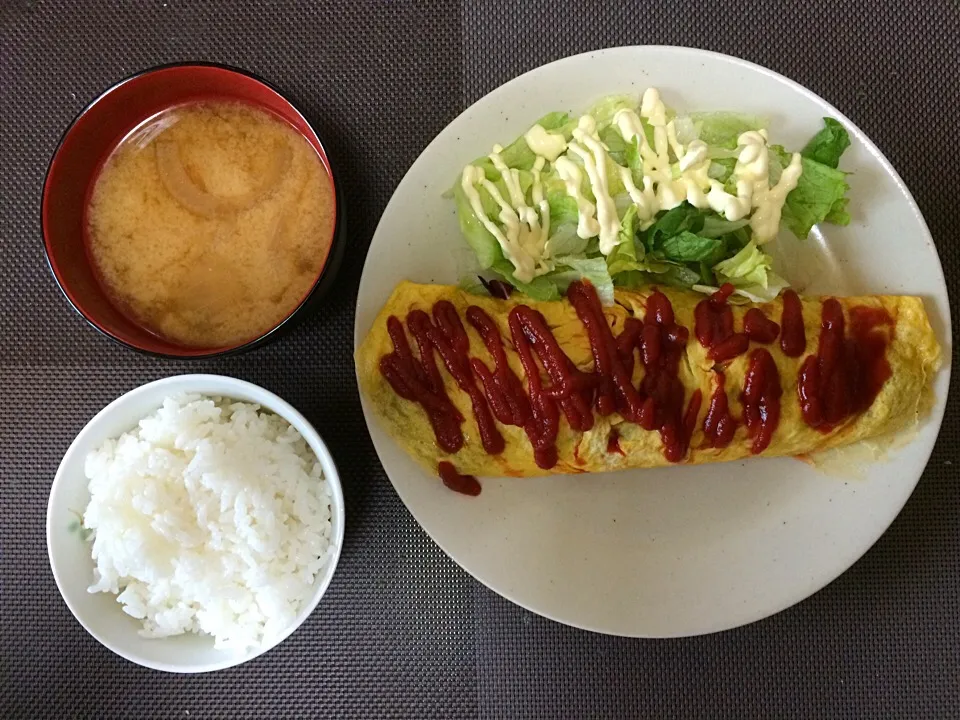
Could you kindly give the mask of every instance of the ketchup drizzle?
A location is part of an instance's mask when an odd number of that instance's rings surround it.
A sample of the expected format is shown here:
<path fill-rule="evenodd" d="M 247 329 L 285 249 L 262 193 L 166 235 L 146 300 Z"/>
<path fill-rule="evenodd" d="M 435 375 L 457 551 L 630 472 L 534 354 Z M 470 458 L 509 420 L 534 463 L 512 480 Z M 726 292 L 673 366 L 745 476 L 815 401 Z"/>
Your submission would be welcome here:
<path fill-rule="evenodd" d="M 754 439 L 750 451 L 757 455 L 767 448 L 779 423 L 780 411 L 780 400 L 782 392 L 778 368 L 769 351 L 761 347 L 752 351 L 741 397 L 743 408 L 743 417 L 749 436 Z"/>
<path fill-rule="evenodd" d="M 802 306 L 799 297 L 795 291 L 788 289 L 783 294 L 783 307 L 781 320 L 782 332 L 780 342 L 781 348 L 784 354 L 789 357 L 799 357 L 803 352 L 806 346 L 805 330 L 802 312 Z"/>
<path fill-rule="evenodd" d="M 620 445 L 619 440 L 620 437 L 619 432 L 616 428 L 611 428 L 608 437 L 607 447 L 606 449 L 607 453 L 617 453 L 622 456 L 626 456 Z"/>
<path fill-rule="evenodd" d="M 750 308 L 746 313 L 744 317 L 744 332 L 750 341 L 765 344 L 770 344 L 777 338 L 780 332 L 780 326 L 774 321 L 766 317 L 762 310 L 758 308 Z"/>
<path fill-rule="evenodd" d="M 734 333 L 734 320 L 732 310 L 726 302 L 735 289 L 731 283 L 725 283 L 712 295 L 698 303 L 695 309 L 695 333 L 701 345 L 708 350 L 707 357 L 717 363 L 726 362 L 745 352 L 749 346 L 749 339 L 746 333 Z"/>
<path fill-rule="evenodd" d="M 400 397 L 418 403 L 423 407 L 434 430 L 437 442 L 441 449 L 449 453 L 456 453 L 463 445 L 464 439 L 460 426 L 464 420 L 463 416 L 451 402 L 442 383 L 438 387 L 424 365 L 428 362 L 432 363 L 432 352 L 420 360 L 413 358 L 402 324 L 395 316 L 390 316 L 387 321 L 388 332 L 394 344 L 394 351 L 380 359 L 379 365 L 381 373 Z"/>
<path fill-rule="evenodd" d="M 643 400 L 631 381 L 632 365 L 632 349 L 630 355 L 629 369 L 622 359 L 621 349 L 627 350 L 628 344 L 622 348 L 614 338 L 604 315 L 598 295 L 592 285 L 576 281 L 568 288 L 567 296 L 588 333 L 598 379 L 598 385 L 594 402 L 600 416 L 607 416 L 618 410 L 628 421 L 636 421 L 641 412 Z"/>
<path fill-rule="evenodd" d="M 456 310 L 450 302 L 441 300 L 433 308 L 434 322 L 421 310 L 410 311 L 407 320 L 407 326 L 417 341 L 420 351 L 422 364 L 426 369 L 432 386 L 447 397 L 443 382 L 433 356 L 434 349 L 440 355 L 448 371 L 463 392 L 469 396 L 483 446 L 488 454 L 500 454 L 505 446 L 503 438 L 496 426 L 485 397 L 474 381 L 467 355 L 469 342 Z"/>
<path fill-rule="evenodd" d="M 864 411 L 871 405 L 885 382 L 891 375 L 891 368 L 885 355 L 890 335 L 881 326 L 893 326 L 893 321 L 885 309 L 856 306 L 850 310 L 851 337 L 846 337 L 846 325 L 842 307 L 836 299 L 830 298 L 823 302 L 821 314 L 821 330 L 817 353 L 809 356 L 804 360 L 798 376 L 797 391 L 803 417 L 807 424 L 827 433 L 851 415 Z"/>
<path fill-rule="evenodd" d="M 447 461 L 441 461 L 438 466 L 438 472 L 445 486 L 456 492 L 470 496 L 478 496 L 481 492 L 482 488 L 476 477 L 471 475 L 461 475 L 455 468 L 453 464 Z"/>
<path fill-rule="evenodd" d="M 728 399 L 725 389 L 725 376 L 724 372 L 717 372 L 717 384 L 710 401 L 703 425 L 703 429 L 705 436 L 705 445 L 715 448 L 723 448 L 728 446 L 732 440 L 738 424 L 736 420 L 730 412 Z"/>
<path fill-rule="evenodd" d="M 702 394 L 697 390 L 691 397 L 685 414 L 683 407 L 685 388 L 678 375 L 679 365 L 689 334 L 686 328 L 676 324 L 672 306 L 668 298 L 656 289 L 648 298 L 641 337 L 641 358 L 646 371 L 641 387 L 646 397 L 636 422 L 645 429 L 658 429 L 664 444 L 664 455 L 669 462 L 679 462 L 686 453 L 700 407 Z"/>

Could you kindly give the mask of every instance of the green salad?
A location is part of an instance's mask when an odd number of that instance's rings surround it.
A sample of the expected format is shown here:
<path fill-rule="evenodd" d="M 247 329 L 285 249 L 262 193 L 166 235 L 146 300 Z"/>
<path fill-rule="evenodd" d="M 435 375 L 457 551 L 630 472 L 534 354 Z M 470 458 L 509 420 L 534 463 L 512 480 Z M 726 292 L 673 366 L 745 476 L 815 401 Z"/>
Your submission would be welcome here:
<path fill-rule="evenodd" d="M 647 284 L 663 284 L 711 292 L 723 283 L 731 283 L 740 297 L 759 302 L 773 299 L 788 284 L 772 270 L 772 259 L 763 249 L 783 228 L 804 239 L 815 224 L 849 224 L 846 173 L 838 169 L 840 157 L 851 141 L 842 125 L 830 117 L 799 153 L 769 143 L 765 118 L 728 112 L 677 114 L 664 106 L 656 89 L 648 89 L 641 98 L 620 95 L 605 98 L 582 117 L 556 111 L 543 117 L 522 136 L 465 167 L 453 190 L 460 227 L 486 276 L 495 276 L 536 300 L 558 299 L 573 280 L 589 279 L 607 304 L 613 301 L 613 287 L 635 288 Z"/>

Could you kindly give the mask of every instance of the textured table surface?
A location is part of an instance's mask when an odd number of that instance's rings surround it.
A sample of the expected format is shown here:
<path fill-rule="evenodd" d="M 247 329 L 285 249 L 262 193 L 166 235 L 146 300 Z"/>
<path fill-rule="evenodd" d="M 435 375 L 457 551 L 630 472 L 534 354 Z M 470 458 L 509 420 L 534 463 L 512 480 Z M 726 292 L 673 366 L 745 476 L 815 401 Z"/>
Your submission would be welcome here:
<path fill-rule="evenodd" d="M 430 541 L 403 507 L 378 464 L 362 420 L 351 362 L 353 308 L 364 255 L 382 209 L 406 169 L 432 137 L 470 103 L 513 76 L 553 59 L 599 47 L 629 44 L 681 44 L 727 52 L 778 70 L 834 103 L 872 137 L 911 187 L 935 237 L 953 299 L 960 297 L 960 122 L 960 9 L 954 0 L 924 0 L 913 3 L 835 1 L 618 3 L 600 11 L 565 2 L 226 2 L 174 0 L 87 2 L 1 1 L 0 19 L 0 451 L 0 717 L 206 717 L 533 718 L 960 718 L 960 413 L 955 381 L 941 437 L 917 490 L 891 529 L 865 557 L 833 584 L 798 606 L 754 625 L 714 636 L 668 641 L 641 641 L 593 635 L 547 621 L 510 604 L 468 577 Z M 349 205 L 350 247 L 332 302 L 284 341 L 241 358 L 195 364 L 151 360 L 112 345 L 68 310 L 43 262 L 38 212 L 43 173 L 61 132 L 83 106 L 109 84 L 141 68 L 188 58 L 242 66 L 275 82 L 306 110 L 338 160 Z M 44 534 L 46 500 L 59 459 L 81 426 L 109 400 L 144 382 L 188 370 L 232 374 L 276 391 L 303 411 L 327 439 L 342 471 L 350 517 L 339 570 L 317 612 L 282 646 L 243 667 L 203 676 L 181 677 L 143 670 L 111 654 L 83 631 L 59 597 L 47 562 Z"/>

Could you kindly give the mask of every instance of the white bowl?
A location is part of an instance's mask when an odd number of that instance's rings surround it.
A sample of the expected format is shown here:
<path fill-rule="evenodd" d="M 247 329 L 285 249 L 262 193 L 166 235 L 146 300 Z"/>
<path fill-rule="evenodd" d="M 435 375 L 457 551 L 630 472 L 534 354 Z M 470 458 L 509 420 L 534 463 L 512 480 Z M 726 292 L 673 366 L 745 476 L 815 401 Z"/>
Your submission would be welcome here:
<path fill-rule="evenodd" d="M 316 607 L 331 581 L 343 542 L 345 518 L 344 500 L 337 470 L 325 444 L 311 424 L 289 404 L 267 390 L 247 382 L 224 376 L 196 374 L 176 376 L 149 383 L 131 391 L 110 403 L 83 428 L 65 454 L 52 485 L 47 514 L 47 547 L 53 573 L 64 600 L 81 625 L 95 638 L 113 652 L 139 665 L 168 672 L 197 673 L 232 667 L 258 656 L 280 643 L 298 628 Z M 90 500 L 83 464 L 87 454 L 107 440 L 135 428 L 139 420 L 159 408 L 166 397 L 183 392 L 222 396 L 258 404 L 288 421 L 304 438 L 318 458 L 330 488 L 332 555 L 325 569 L 316 577 L 313 595 L 302 609 L 292 626 L 268 645 L 243 652 L 214 649 L 212 637 L 193 633 L 159 639 L 140 637 L 141 622 L 124 613 L 115 596 L 109 593 L 88 593 L 87 588 L 92 584 L 94 567 L 89 544 L 82 540 L 76 524 Z"/>

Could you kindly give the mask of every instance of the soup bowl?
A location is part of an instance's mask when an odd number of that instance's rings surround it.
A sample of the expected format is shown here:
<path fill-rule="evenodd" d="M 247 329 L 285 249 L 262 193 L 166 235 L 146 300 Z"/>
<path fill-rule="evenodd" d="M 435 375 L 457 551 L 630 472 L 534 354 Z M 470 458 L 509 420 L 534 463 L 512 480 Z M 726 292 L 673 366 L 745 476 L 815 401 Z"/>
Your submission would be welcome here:
<path fill-rule="evenodd" d="M 107 89 L 83 110 L 64 133 L 50 163 L 43 188 L 41 216 L 45 253 L 51 272 L 68 302 L 89 324 L 108 337 L 128 347 L 157 356 L 182 358 L 219 356 L 246 351 L 272 341 L 318 307 L 320 299 L 330 289 L 342 258 L 346 235 L 344 201 L 328 154 L 318 134 L 294 104 L 267 82 L 245 71 L 217 64 L 183 63 L 152 68 L 127 78 Z M 187 346 L 157 335 L 133 320 L 113 303 L 97 276 L 85 242 L 85 211 L 93 185 L 106 159 L 122 140 L 147 120 L 171 108 L 200 101 L 238 102 L 258 108 L 285 122 L 308 141 L 317 154 L 333 185 L 335 201 L 334 218 L 328 252 L 309 291 L 279 322 L 253 338 L 228 346 Z"/>

